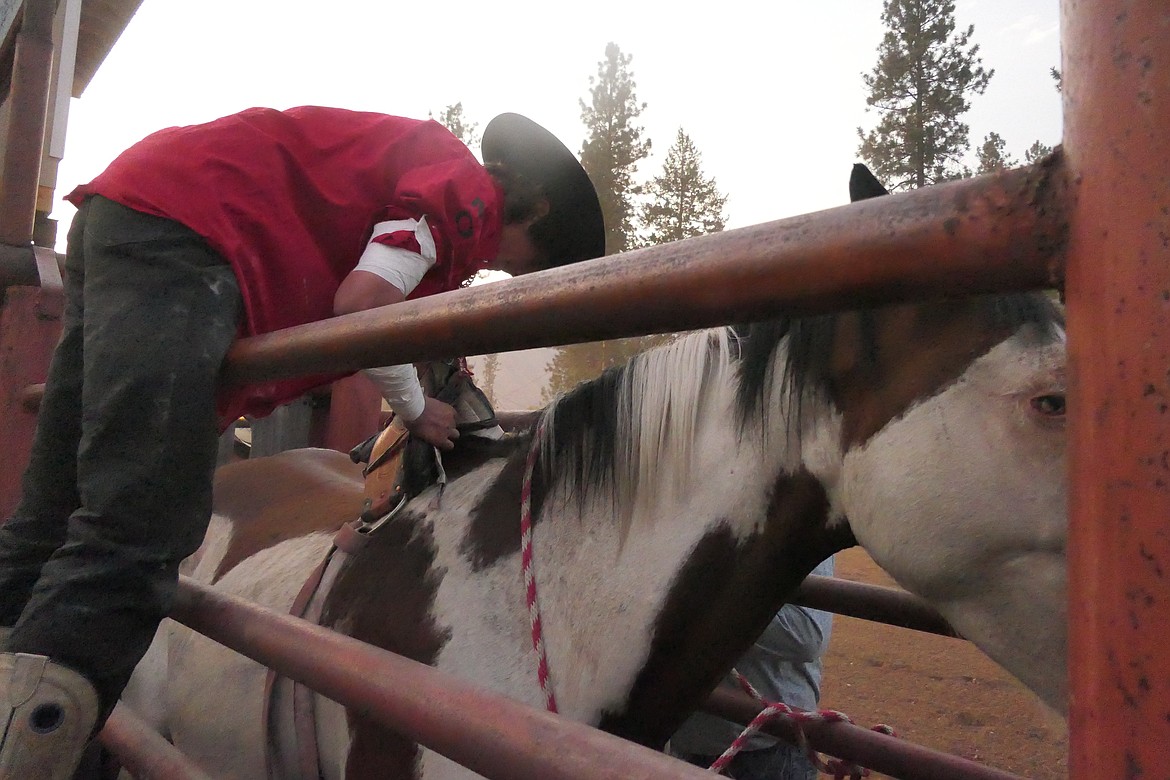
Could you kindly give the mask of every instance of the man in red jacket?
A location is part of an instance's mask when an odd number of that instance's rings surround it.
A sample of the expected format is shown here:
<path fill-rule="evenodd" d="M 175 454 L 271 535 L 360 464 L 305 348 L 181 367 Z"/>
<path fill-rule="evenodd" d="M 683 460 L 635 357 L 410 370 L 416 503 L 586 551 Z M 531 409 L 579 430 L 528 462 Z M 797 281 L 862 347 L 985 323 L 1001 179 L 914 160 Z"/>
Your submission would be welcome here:
<path fill-rule="evenodd" d="M 604 254 L 604 231 L 596 193 L 574 155 L 539 125 L 512 113 L 495 118 L 483 132 L 484 164 L 437 122 L 306 106 L 286 111 L 252 109 L 201 125 L 160 130 L 127 150 L 99 176 L 67 196 L 79 209 L 69 232 L 64 330 L 50 369 L 20 506 L 0 530 L 0 780 L 70 777 L 89 735 L 104 722 L 174 598 L 179 562 L 198 547 L 209 519 L 218 430 L 243 413 L 261 415 L 323 381 L 322 376 L 219 390 L 218 370 L 233 339 L 458 288 L 482 268 L 521 274 Z M 412 434 L 442 449 L 454 446 L 455 410 L 423 394 L 412 366 L 393 366 L 368 372 Z"/>

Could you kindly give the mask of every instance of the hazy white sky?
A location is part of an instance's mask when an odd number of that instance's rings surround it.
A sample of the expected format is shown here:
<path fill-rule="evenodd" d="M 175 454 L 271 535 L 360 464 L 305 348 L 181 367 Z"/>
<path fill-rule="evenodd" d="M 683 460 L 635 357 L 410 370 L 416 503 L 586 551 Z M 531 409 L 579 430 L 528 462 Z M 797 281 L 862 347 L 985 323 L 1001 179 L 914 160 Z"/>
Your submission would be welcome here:
<path fill-rule="evenodd" d="M 856 160 L 857 126 L 872 126 L 875 115 L 866 113 L 861 73 L 872 69 L 882 32 L 880 0 L 818 0 L 814 2 L 731 0 L 709 3 L 590 0 L 581 4 L 528 0 L 407 5 L 373 0 L 204 0 L 198 3 L 146 0 L 81 100 L 73 100 L 65 156 L 59 174 L 58 195 L 95 175 L 124 148 L 160 127 L 201 122 L 254 105 L 284 108 L 308 103 L 421 117 L 461 100 L 469 118 L 483 126 L 498 112 L 519 111 L 546 126 L 577 152 L 585 135 L 579 107 L 609 40 L 631 55 L 638 99 L 648 104 L 641 119 L 655 152 L 638 170 L 642 181 L 658 173 L 663 155 L 681 126 L 701 150 L 705 171 L 728 197 L 729 227 L 739 227 L 843 204 L 850 165 Z M 956 0 L 958 25 L 973 24 L 985 66 L 997 69 L 986 94 L 975 98 L 967 118 L 976 144 L 989 130 L 1001 133 L 1016 159 L 1035 139 L 1054 146 L 1061 136 L 1060 102 L 1048 70 L 1060 64 L 1057 0 Z M 63 232 L 73 208 L 63 203 L 55 212 Z"/>

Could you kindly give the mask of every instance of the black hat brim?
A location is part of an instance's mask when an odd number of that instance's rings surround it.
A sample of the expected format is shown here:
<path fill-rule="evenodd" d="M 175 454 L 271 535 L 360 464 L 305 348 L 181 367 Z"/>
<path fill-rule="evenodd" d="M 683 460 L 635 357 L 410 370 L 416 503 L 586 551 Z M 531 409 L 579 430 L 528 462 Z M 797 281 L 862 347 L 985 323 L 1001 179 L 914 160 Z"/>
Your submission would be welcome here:
<path fill-rule="evenodd" d="M 588 175 L 574 154 L 551 133 L 530 119 L 516 113 L 504 113 L 492 119 L 484 130 L 482 141 L 482 152 L 485 163 L 499 163 L 540 185 L 549 201 L 549 213 L 541 222 L 541 234 L 547 237 L 546 249 L 551 267 L 602 256 L 605 252 L 605 228 L 597 193 Z"/>

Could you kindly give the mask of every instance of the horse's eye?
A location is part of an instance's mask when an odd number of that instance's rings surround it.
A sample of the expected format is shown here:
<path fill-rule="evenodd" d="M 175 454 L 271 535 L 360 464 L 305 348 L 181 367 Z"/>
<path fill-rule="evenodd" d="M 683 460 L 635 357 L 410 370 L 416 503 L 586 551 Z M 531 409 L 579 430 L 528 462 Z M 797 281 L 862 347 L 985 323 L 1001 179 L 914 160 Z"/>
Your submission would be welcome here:
<path fill-rule="evenodd" d="M 1046 417 L 1061 417 L 1065 415 L 1066 411 L 1066 399 L 1064 394 L 1047 394 L 1033 397 L 1031 400 L 1031 406 L 1036 412 Z"/>

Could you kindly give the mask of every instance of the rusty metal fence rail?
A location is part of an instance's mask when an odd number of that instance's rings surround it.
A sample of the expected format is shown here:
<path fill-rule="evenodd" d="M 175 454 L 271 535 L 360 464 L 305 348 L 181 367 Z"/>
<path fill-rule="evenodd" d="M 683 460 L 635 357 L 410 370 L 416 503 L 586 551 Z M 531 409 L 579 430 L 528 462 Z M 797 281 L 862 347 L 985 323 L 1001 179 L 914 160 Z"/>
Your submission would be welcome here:
<path fill-rule="evenodd" d="M 295 375 L 353 371 L 365 367 L 699 328 L 773 317 L 779 310 L 795 316 L 927 298 L 1042 288 L 1056 285 L 1065 231 L 1063 200 L 1066 191 L 1058 158 L 1044 164 L 920 190 L 650 248 L 465 289 L 244 339 L 230 350 L 224 380 L 246 384 Z"/>
<path fill-rule="evenodd" d="M 383 724 L 494 780 L 578 780 L 658 778 L 678 780 L 711 776 L 705 772 L 646 748 L 485 691 L 435 669 L 290 616 L 281 615 L 183 578 L 172 617 L 189 627 L 345 705 L 362 709 Z M 847 723 L 817 723 L 807 727 L 809 742 L 816 748 L 907 780 L 1018 780 L 1015 775 L 948 754 L 937 752 Z M 733 695 L 715 696 L 711 706 L 732 719 L 749 719 L 759 712 Z M 791 739 L 794 732 L 779 722 L 772 729 L 779 737 Z"/>
<path fill-rule="evenodd" d="M 346 646 L 367 652 L 361 644 L 287 616 L 280 616 L 185 580 L 176 619 L 265 665 L 286 669 L 270 652 L 274 646 L 295 658 L 312 656 L 338 659 Z M 805 727 L 809 743 L 818 750 L 906 780 L 1018 780 L 1016 775 L 845 723 L 813 723 Z M 811 575 L 791 597 L 792 602 L 911 629 L 955 637 L 957 633 L 928 605 L 904 591 Z M 120 709 L 102 737 L 110 750 L 127 761 L 127 768 L 137 777 L 203 777 L 170 746 L 124 709 Z M 468 686 L 424 667 L 392 657 L 394 667 L 383 670 L 396 682 L 403 668 L 422 675 L 418 684 L 428 690 L 423 700 L 427 703 L 407 702 L 403 707 L 432 706 L 435 701 L 448 702 L 453 690 Z M 715 692 L 702 709 L 745 724 L 758 714 L 761 706 L 738 691 L 722 689 Z M 353 690 L 367 690 L 370 673 L 378 674 L 380 661 L 370 666 L 356 660 L 344 665 L 353 672 L 353 681 L 335 683 L 334 698 L 350 706 L 370 707 L 367 700 L 353 697 Z M 324 692 L 318 668 L 311 663 L 288 675 Z M 764 727 L 767 732 L 792 742 L 797 735 L 790 724 L 778 720 Z M 481 691 L 477 694 L 493 713 L 519 706 Z M 329 637 L 321 654 L 306 648 L 306 631 Z M 401 731 L 404 717 L 415 720 L 418 714 L 406 715 L 385 715 L 382 724 Z M 542 711 L 521 708 L 542 723 L 550 717 Z M 430 747 L 437 732 L 427 731 L 417 739 Z M 607 777 L 594 762 L 586 778 Z M 506 778 L 517 776 L 507 767 L 489 777 Z M 573 733 L 558 735 L 559 744 L 573 744 Z M 508 737 L 501 737 L 510 751 L 523 748 Z M 377 659 L 390 655 L 370 649 Z M 402 690 L 393 686 L 391 696 L 398 697 Z M 464 724 L 449 725 L 459 734 Z M 467 709 L 485 709 L 470 704 Z"/>
<path fill-rule="evenodd" d="M 797 605 L 913 630 L 961 639 L 957 631 L 927 602 L 903 590 L 850 581 L 840 578 L 809 575 L 787 601 Z"/>
<path fill-rule="evenodd" d="M 183 578 L 172 616 L 189 627 L 345 705 L 360 708 L 382 724 L 487 777 L 514 780 L 585 780 L 600 778 L 701 780 L 709 774 L 649 749 L 478 688 L 438 670 L 293 617 L 281 615 Z"/>
<path fill-rule="evenodd" d="M 213 780 L 168 741 L 124 705 L 118 704 L 107 721 L 99 737 L 105 746 L 120 759 L 121 767 L 137 780 Z"/>

